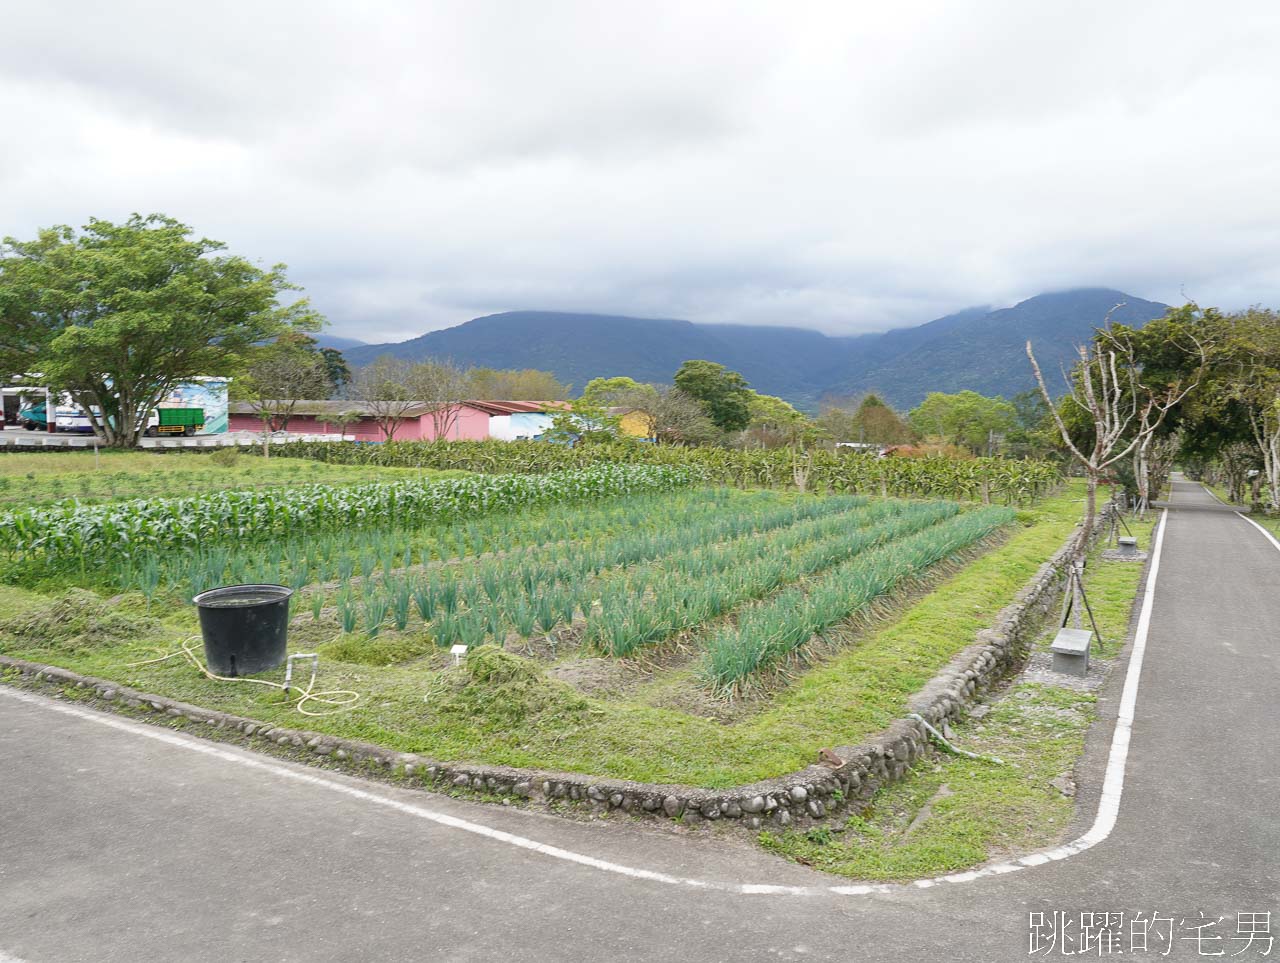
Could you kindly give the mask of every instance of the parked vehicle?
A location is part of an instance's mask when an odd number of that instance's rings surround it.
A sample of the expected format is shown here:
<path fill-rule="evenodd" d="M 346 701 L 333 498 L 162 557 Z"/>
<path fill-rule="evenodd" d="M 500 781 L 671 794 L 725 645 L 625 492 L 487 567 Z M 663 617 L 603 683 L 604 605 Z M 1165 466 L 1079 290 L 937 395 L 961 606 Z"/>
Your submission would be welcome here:
<path fill-rule="evenodd" d="M 47 430 L 46 407 L 44 401 L 20 406 L 18 413 L 18 424 L 28 430 Z"/>
<path fill-rule="evenodd" d="M 144 434 L 150 437 L 166 434 L 180 434 L 184 436 L 194 435 L 205 428 L 205 414 L 203 408 L 188 408 L 162 407 L 151 411 Z"/>
<path fill-rule="evenodd" d="M 165 434 L 194 435 L 205 428 L 205 413 L 203 408 L 179 407 L 164 407 L 151 410 L 144 433 L 151 438 Z M 70 433 L 92 433 L 93 427 L 87 413 L 73 405 L 60 403 L 55 410 L 55 431 Z M 40 401 L 23 406 L 18 412 L 18 423 L 28 430 L 46 431 L 48 427 L 45 402 Z"/>

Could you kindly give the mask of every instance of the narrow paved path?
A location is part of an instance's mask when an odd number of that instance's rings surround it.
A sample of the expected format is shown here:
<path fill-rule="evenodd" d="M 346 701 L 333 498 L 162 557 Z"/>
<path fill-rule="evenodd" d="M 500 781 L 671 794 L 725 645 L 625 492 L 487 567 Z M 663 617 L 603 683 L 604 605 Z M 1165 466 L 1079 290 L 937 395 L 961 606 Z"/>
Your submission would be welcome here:
<path fill-rule="evenodd" d="M 772 859 L 734 837 L 727 842 L 619 823 L 578 823 L 331 776 L 0 688 L 0 961 L 229 960 L 1011 960 L 1028 958 L 1028 912 L 1135 911 L 1183 919 L 1229 917 L 1211 933 L 1232 937 L 1238 912 L 1271 912 L 1280 936 L 1280 550 L 1196 485 L 1177 480 L 1169 515 L 1118 823 L 1108 840 L 1067 860 L 971 882 L 860 895 L 745 894 L 730 885 L 743 882 L 825 887 L 839 881 Z M 697 887 L 617 874 L 446 825 L 450 816 L 610 862 L 712 884 Z M 1084 823 L 1090 822 L 1111 734 L 1100 725 L 1082 772 Z M 1101 704 L 1114 715 L 1126 666 L 1120 664 Z M 435 821 L 369 799 L 362 792 L 436 813 Z M 1166 959 L 1198 959 L 1196 944 L 1180 940 Z M 1235 953 L 1244 944 L 1225 941 L 1200 948 Z M 1236 959 L 1260 959 L 1255 945 Z"/>

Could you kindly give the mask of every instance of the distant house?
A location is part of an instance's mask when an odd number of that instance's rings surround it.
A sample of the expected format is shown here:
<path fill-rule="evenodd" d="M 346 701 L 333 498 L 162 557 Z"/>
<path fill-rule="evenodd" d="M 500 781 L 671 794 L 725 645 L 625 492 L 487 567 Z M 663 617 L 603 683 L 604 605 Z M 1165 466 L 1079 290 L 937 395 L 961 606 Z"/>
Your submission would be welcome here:
<path fill-rule="evenodd" d="M 621 435 L 648 440 L 653 440 L 652 420 L 648 414 L 636 408 L 616 407 L 607 409 L 609 414 L 618 418 L 619 430 Z"/>
<path fill-rule="evenodd" d="M 423 404 L 410 407 L 393 430 L 392 440 L 436 440 L 439 427 L 441 438 L 449 440 L 484 440 L 490 438 L 509 440 L 538 437 L 550 427 L 554 412 L 569 407 L 568 402 L 552 401 L 525 402 L 515 401 L 464 401 L 442 417 L 434 406 Z M 297 401 L 285 430 L 292 434 L 339 435 L 361 441 L 384 441 L 385 435 L 369 405 L 350 401 L 308 401 Z M 232 402 L 229 406 L 229 427 L 231 431 L 261 432 L 264 425 L 256 409 L 247 402 Z"/>
<path fill-rule="evenodd" d="M 529 440 L 539 438 L 551 429 L 556 413 L 571 409 L 570 403 L 565 401 L 470 401 L 465 403 L 489 414 L 488 437 L 501 440 Z"/>

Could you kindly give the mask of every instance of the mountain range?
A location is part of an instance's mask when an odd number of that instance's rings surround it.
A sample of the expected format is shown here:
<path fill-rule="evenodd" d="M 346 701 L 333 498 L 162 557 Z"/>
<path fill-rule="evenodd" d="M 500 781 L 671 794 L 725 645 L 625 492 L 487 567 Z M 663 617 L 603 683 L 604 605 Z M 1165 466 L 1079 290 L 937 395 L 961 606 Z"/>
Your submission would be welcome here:
<path fill-rule="evenodd" d="M 875 391 L 898 408 L 913 408 L 930 391 L 956 392 L 966 389 L 1008 397 L 1034 386 L 1024 346 L 1030 339 L 1048 379 L 1070 366 L 1075 345 L 1088 340 L 1110 310 L 1114 321 L 1136 326 L 1163 315 L 1168 306 L 1103 287 L 1044 293 L 1007 308 L 974 307 L 916 326 L 857 336 L 831 336 L 804 328 L 698 323 L 680 320 L 541 311 L 515 311 L 486 316 L 398 343 L 361 345 L 343 350 L 350 366 L 360 366 L 386 354 L 405 359 L 446 358 L 467 366 L 543 369 L 579 390 L 592 378 L 626 375 L 643 382 L 668 382 L 684 360 L 706 358 L 740 372 L 758 392 L 782 397 L 801 408 L 815 409 L 822 399 Z"/>

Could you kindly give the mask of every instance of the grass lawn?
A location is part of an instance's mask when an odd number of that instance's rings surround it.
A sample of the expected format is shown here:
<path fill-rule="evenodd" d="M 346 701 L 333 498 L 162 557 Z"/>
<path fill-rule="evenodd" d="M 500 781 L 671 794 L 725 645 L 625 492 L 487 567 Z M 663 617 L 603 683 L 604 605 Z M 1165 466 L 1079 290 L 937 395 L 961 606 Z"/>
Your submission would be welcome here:
<path fill-rule="evenodd" d="M 318 646 L 323 653 L 322 686 L 357 690 L 365 696 L 354 710 L 321 719 L 305 719 L 258 687 L 208 681 L 179 659 L 136 665 L 174 650 L 178 639 L 197 632 L 192 610 L 159 605 L 151 613 L 137 594 L 109 603 L 84 594 L 40 613 L 28 612 L 0 628 L 0 652 L 53 663 L 179 699 L 282 724 L 299 725 L 433 757 L 565 770 L 639 780 L 725 787 L 787 773 L 813 762 L 819 747 L 858 743 L 901 715 L 911 695 L 983 628 L 1070 534 L 1081 514 L 1082 486 L 1075 481 L 1034 508 L 1019 512 L 1019 523 L 998 545 L 934 583 L 913 602 L 880 607 L 876 618 L 829 632 L 830 655 L 807 667 L 796 663 L 754 697 L 729 705 L 699 693 L 688 649 L 698 640 L 679 640 L 632 660 L 601 659 L 582 651 L 559 652 L 548 658 L 528 658 L 494 649 L 456 669 L 426 635 L 371 640 L 305 633 L 306 614 L 295 620 L 294 648 Z M 390 647 L 385 658 L 369 658 L 369 648 Z M 395 665 L 362 664 L 396 659 Z"/>
<path fill-rule="evenodd" d="M 967 720 L 955 725 L 955 744 L 964 749 L 1003 760 L 1004 766 L 937 752 L 919 761 L 907 779 L 879 790 L 863 810 L 841 821 L 811 829 L 760 833 L 760 843 L 770 851 L 835 874 L 868 881 L 900 881 L 960 871 L 1003 856 L 1030 851 L 1059 841 L 1075 813 L 1072 800 L 1051 782 L 1071 772 L 1083 750 L 1087 729 L 1094 716 L 1095 696 L 1067 688 L 1025 682 L 1012 686 L 981 721 Z M 1100 545 L 1086 570 L 1086 590 L 1102 636 L 1099 657 L 1114 658 L 1127 639 L 1129 622 L 1144 567 L 1139 564 L 1099 560 Z M 1128 521 L 1142 551 L 1150 549 L 1159 512 L 1144 522 Z M 1048 632 L 1039 644 L 1048 645 Z"/>
<path fill-rule="evenodd" d="M 332 465 L 307 459 L 289 458 L 267 458 L 241 453 L 236 455 L 183 451 L 85 452 L 81 451 L 15 452 L 0 452 L 0 510 L 25 508 L 74 498 L 83 503 L 107 502 L 132 498 L 170 497 L 211 491 L 293 487 L 306 484 L 344 485 L 379 480 L 398 480 L 423 476 L 450 477 L 468 473 L 364 466 Z"/>
<path fill-rule="evenodd" d="M 1057 839 L 1071 821 L 1074 805 L 1050 781 L 1072 769 L 1081 751 L 1086 729 L 1093 716 L 1094 697 L 1070 690 L 1029 684 L 1013 688 L 981 722 L 964 722 L 954 728 L 958 746 L 1001 759 L 1004 765 L 949 755 L 934 755 L 917 764 L 907 779 L 880 790 L 860 813 L 806 831 L 762 832 L 759 841 L 768 850 L 825 871 L 864 881 L 901 881 L 965 870 L 1000 855 L 1029 851 Z"/>

